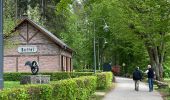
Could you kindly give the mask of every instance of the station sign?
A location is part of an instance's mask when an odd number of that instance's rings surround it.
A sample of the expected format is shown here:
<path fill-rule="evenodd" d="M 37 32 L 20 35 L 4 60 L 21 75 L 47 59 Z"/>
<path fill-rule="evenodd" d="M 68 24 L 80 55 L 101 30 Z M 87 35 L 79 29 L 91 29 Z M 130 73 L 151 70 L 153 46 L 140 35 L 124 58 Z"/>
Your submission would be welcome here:
<path fill-rule="evenodd" d="M 24 46 L 19 46 L 18 48 L 18 52 L 21 53 L 36 53 L 38 51 L 37 46 L 33 45 L 26 45 Z"/>

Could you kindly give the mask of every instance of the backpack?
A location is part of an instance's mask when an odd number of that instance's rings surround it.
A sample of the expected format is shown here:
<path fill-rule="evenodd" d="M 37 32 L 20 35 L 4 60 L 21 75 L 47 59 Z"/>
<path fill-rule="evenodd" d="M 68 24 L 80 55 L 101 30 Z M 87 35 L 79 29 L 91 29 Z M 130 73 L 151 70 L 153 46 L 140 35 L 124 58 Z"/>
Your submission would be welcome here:
<path fill-rule="evenodd" d="M 135 70 L 137 71 L 134 71 L 133 76 L 133 80 L 141 80 L 142 76 L 141 77 L 141 72 L 139 70 Z"/>

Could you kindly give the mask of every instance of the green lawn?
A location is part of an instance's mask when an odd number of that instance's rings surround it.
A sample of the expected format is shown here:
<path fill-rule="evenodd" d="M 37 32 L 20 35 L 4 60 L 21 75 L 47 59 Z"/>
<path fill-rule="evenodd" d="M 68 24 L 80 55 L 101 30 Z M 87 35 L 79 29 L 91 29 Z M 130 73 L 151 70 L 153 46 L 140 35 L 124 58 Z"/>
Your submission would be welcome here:
<path fill-rule="evenodd" d="M 20 86 L 20 82 L 18 81 L 4 81 L 4 88 L 7 89 L 5 88 L 10 88 L 19 87 Z"/>
<path fill-rule="evenodd" d="M 4 81 L 4 88 L 10 88 L 19 87 L 20 86 L 20 82 L 18 81 Z M 55 83 L 57 81 L 52 81 L 49 83 Z"/>
<path fill-rule="evenodd" d="M 158 90 L 162 96 L 164 100 L 170 100 L 170 98 L 169 89 L 167 88 L 163 88 L 165 89 L 158 89 Z"/>

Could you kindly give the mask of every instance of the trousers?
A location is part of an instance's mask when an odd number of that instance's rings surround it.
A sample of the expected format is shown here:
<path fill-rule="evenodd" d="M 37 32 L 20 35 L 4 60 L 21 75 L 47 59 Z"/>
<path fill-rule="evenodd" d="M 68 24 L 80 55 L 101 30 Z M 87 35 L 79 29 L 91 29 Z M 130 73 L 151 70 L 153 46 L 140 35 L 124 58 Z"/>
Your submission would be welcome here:
<path fill-rule="evenodd" d="M 138 91 L 139 91 L 139 80 L 134 80 L 135 82 L 135 90 Z"/>
<path fill-rule="evenodd" d="M 153 78 L 148 78 L 149 90 L 150 92 L 153 91 Z"/>

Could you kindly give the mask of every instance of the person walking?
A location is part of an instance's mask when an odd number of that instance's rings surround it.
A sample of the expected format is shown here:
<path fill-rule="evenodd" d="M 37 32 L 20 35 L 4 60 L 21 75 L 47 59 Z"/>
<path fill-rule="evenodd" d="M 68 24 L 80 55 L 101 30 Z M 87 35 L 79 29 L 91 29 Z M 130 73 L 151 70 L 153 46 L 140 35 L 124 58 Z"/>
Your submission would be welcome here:
<path fill-rule="evenodd" d="M 142 78 L 142 74 L 140 70 L 139 71 L 139 67 L 137 67 L 133 73 L 133 79 L 135 83 L 135 90 L 138 91 L 139 91 L 139 82 Z"/>
<path fill-rule="evenodd" d="M 144 73 L 147 73 L 148 80 L 149 88 L 149 92 L 152 92 L 153 90 L 153 85 L 154 75 L 154 71 L 152 67 L 150 66 L 152 65 L 148 65 L 148 70 Z"/>

